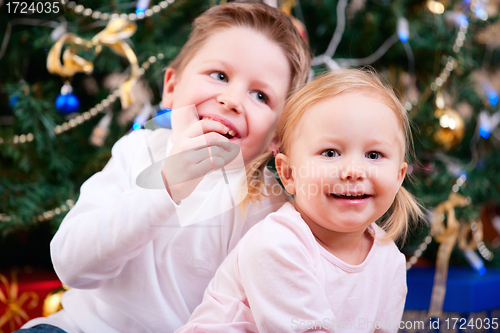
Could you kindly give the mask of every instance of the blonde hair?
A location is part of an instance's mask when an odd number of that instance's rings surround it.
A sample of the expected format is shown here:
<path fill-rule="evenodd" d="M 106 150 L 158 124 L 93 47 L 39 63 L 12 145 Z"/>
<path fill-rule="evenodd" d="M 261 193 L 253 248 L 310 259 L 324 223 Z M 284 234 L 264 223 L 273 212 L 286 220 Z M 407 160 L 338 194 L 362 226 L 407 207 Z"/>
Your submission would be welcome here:
<path fill-rule="evenodd" d="M 407 163 L 413 150 L 410 121 L 406 111 L 392 89 L 382 83 L 376 72 L 372 69 L 347 69 L 324 75 L 304 87 L 288 100 L 277 127 L 277 136 L 281 143 L 279 151 L 285 155 L 289 153 L 293 142 L 293 134 L 306 111 L 313 105 L 326 98 L 330 98 L 346 92 L 358 92 L 380 100 L 393 110 L 397 117 L 404 134 L 404 159 Z M 409 224 L 423 217 L 423 210 L 422 206 L 411 193 L 401 186 L 396 195 L 393 203 L 386 213 L 383 221 L 379 223 L 386 233 L 380 240 L 400 240 L 404 242 L 408 230 Z M 263 196 L 268 196 L 269 187 L 264 181 L 264 169 L 273 156 L 273 153 L 265 153 L 249 164 L 246 169 L 248 189 L 246 200 L 257 201 Z"/>
<path fill-rule="evenodd" d="M 222 29 L 236 27 L 249 28 L 264 35 L 271 41 L 275 42 L 283 51 L 289 63 L 291 71 L 291 81 L 288 91 L 289 95 L 300 87 L 306 80 L 310 66 L 311 56 L 307 43 L 302 39 L 289 16 L 277 9 L 260 2 L 247 1 L 243 2 L 238 1 L 212 7 L 195 19 L 188 41 L 184 45 L 178 55 L 169 66 L 181 75 L 185 67 L 210 36 Z"/>

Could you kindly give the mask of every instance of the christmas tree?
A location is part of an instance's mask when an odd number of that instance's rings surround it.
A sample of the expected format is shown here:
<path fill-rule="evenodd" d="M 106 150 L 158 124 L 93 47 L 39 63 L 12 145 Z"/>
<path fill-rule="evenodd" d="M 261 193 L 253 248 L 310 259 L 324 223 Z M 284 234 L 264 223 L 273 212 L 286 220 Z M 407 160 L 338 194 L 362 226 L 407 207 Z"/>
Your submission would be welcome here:
<path fill-rule="evenodd" d="M 13 2 L 1 2 L 0 32 L 3 36 L 0 52 L 0 250 L 10 255 L 0 258 L 0 267 L 25 264 L 50 266 L 48 243 L 67 212 L 78 198 L 80 185 L 103 167 L 111 156 L 111 147 L 119 138 L 161 112 L 162 71 L 176 55 L 188 36 L 193 19 L 209 7 L 225 2 L 212 0 L 126 1 L 117 1 L 53 2 L 60 12 L 47 14 L 32 12 L 28 14 L 13 13 Z M 410 178 L 404 185 L 420 199 L 429 212 L 429 225 L 413 231 L 403 249 L 409 258 L 408 269 L 421 258 L 434 264 L 441 244 L 448 244 L 455 251 L 448 255 L 452 265 L 472 265 L 481 273 L 489 266 L 500 267 L 500 204 L 500 140 L 498 103 L 500 87 L 500 55 L 495 51 L 500 37 L 497 2 L 484 0 L 444 1 L 328 0 L 294 1 L 267 1 L 292 15 L 315 55 L 312 68 L 315 73 L 349 67 L 373 66 L 398 92 L 414 124 L 415 155 L 408 171 Z"/>

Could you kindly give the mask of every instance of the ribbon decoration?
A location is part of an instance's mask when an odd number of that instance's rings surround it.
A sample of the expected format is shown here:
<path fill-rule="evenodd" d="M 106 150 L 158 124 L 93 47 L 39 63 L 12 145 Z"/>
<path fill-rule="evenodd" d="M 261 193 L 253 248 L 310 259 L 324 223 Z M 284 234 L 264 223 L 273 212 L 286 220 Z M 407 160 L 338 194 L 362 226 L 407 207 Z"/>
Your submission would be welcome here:
<path fill-rule="evenodd" d="M 74 76 L 77 72 L 83 72 L 89 74 L 93 71 L 93 63 L 78 56 L 72 47 L 67 47 L 63 55 L 63 63 L 61 64 L 61 56 L 62 48 L 65 43 L 69 43 L 79 48 L 88 49 L 95 47 L 96 54 L 99 54 L 103 45 L 109 47 L 114 53 L 127 59 L 131 66 L 131 77 L 120 86 L 120 98 L 122 109 L 128 108 L 133 102 L 131 92 L 140 75 L 137 57 L 132 49 L 123 39 L 129 38 L 136 32 L 137 28 L 136 24 L 130 21 L 119 18 L 110 20 L 105 28 L 93 37 L 91 41 L 86 40 L 71 33 L 67 33 L 60 37 L 50 50 L 47 59 L 47 68 L 49 72 L 66 78 Z"/>
<path fill-rule="evenodd" d="M 63 64 L 61 64 L 60 56 L 62 51 L 63 44 L 66 42 L 89 50 L 93 46 L 90 42 L 83 39 L 72 33 L 66 33 L 60 37 L 58 41 L 53 45 L 49 52 L 47 59 L 47 68 L 49 73 L 58 75 L 66 78 L 74 76 L 77 72 L 83 72 L 89 74 L 93 71 L 93 63 L 77 56 L 73 48 L 68 47 L 63 54 Z"/>
<path fill-rule="evenodd" d="M 0 274 L 0 282 L 6 287 L 6 295 L 0 288 L 0 302 L 1 302 L 7 305 L 5 313 L 0 318 L 0 333 L 4 333 L 1 328 L 9 321 L 11 332 L 15 330 L 15 326 L 21 326 L 23 322 L 22 319 L 26 322 L 30 319 L 23 307 L 24 303 L 31 298 L 31 300 L 27 305 L 28 310 L 35 308 L 38 304 L 39 298 L 35 292 L 24 292 L 18 298 L 18 293 L 17 272 L 14 270 L 11 271 L 12 283 L 9 283 L 8 279 L 4 275 Z"/>
<path fill-rule="evenodd" d="M 139 74 L 139 67 L 137 58 L 130 45 L 123 40 L 132 36 L 137 31 L 137 25 L 129 20 L 125 20 L 117 17 L 116 19 L 110 20 L 106 28 L 92 38 L 92 43 L 97 46 L 98 54 L 100 50 L 100 45 L 104 45 L 110 48 L 114 53 L 127 59 L 131 66 L 131 77 L 120 85 L 120 99 L 123 110 L 124 109 L 128 108 L 133 102 L 131 91 L 140 75 Z"/>
<path fill-rule="evenodd" d="M 470 199 L 456 193 L 452 192 L 449 196 L 447 200 L 436 206 L 431 217 L 431 232 L 436 242 L 440 243 L 437 255 L 436 268 L 429 311 L 428 315 L 432 318 L 439 317 L 442 313 L 442 309 L 446 292 L 446 283 L 450 256 L 459 235 L 460 225 L 455 216 L 455 207 L 460 206 L 465 206 L 469 203 Z M 444 213 L 447 213 L 447 220 L 446 227 L 444 224 Z"/>
<path fill-rule="evenodd" d="M 469 224 L 464 225 L 460 230 L 458 241 L 459 248 L 463 250 L 473 250 L 478 248 L 479 243 L 481 243 L 483 239 L 483 226 L 482 221 L 478 220 L 479 221 L 474 221 Z M 469 242 L 468 239 L 469 233 L 473 234 Z"/>

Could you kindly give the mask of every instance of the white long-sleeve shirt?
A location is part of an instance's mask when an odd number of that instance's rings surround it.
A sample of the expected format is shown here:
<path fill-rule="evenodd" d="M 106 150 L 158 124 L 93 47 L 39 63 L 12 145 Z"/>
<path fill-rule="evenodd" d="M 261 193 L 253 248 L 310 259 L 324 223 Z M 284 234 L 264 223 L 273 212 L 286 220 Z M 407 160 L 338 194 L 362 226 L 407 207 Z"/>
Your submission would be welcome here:
<path fill-rule="evenodd" d="M 150 144 L 154 160 L 158 161 L 167 156 L 172 144 L 169 140 L 170 130 L 160 129 L 155 131 L 143 130 L 134 132 L 118 141 L 112 149 L 112 157 L 104 169 L 93 176 L 82 185 L 79 199 L 74 207 L 66 216 L 51 243 L 51 255 L 55 270 L 62 282 L 72 288 L 63 295 L 62 302 L 64 309 L 49 317 L 35 319 L 22 326 L 26 328 L 43 323 L 58 326 L 70 333 L 75 332 L 105 333 L 110 332 L 173 332 L 187 321 L 192 312 L 202 299 L 203 293 L 218 267 L 250 227 L 281 206 L 288 198 L 284 192 L 256 203 L 248 203 L 245 217 L 241 216 L 239 206 L 204 221 L 181 228 L 176 210 L 180 208 L 172 200 L 165 189 L 152 190 L 136 186 L 137 176 L 152 163 L 145 142 Z M 204 197 L 199 207 L 212 207 L 218 205 L 222 197 L 229 195 L 227 185 L 222 181 L 212 182 L 206 177 L 199 186 Z M 278 185 L 273 175 L 266 170 L 265 176 L 267 184 Z M 228 173 L 231 184 L 235 185 L 237 175 Z"/>
<path fill-rule="evenodd" d="M 285 203 L 283 207 L 252 228 L 222 264 L 205 292 L 202 304 L 196 308 L 187 324 L 176 333 L 199 332 L 230 333 L 247 332 L 397 332 L 403 312 L 407 292 L 405 258 L 393 242 L 381 242 L 374 236 L 383 234 L 383 230 L 373 223 L 367 230 L 375 239 L 367 258 L 359 265 L 347 264 L 326 250 L 317 242 L 308 226 L 290 203 Z"/>

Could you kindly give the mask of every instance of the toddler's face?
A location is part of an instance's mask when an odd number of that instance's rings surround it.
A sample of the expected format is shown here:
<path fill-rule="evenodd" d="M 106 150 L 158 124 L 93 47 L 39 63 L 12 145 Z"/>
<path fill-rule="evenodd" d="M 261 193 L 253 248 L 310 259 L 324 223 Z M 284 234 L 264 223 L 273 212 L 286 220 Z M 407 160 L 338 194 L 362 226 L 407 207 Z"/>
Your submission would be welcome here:
<path fill-rule="evenodd" d="M 331 231 L 346 233 L 355 232 L 363 232 L 369 224 L 375 221 L 389 209 L 404 178 L 407 166 L 403 157 L 404 138 L 402 130 L 394 111 L 378 99 L 372 98 L 360 93 L 350 92 L 323 100 L 308 109 L 295 132 L 296 136 L 288 158 L 293 170 L 293 191 L 295 191 L 295 202 L 297 209 L 313 230 L 327 233 Z"/>
<path fill-rule="evenodd" d="M 186 127 L 191 123 L 207 118 L 220 122 L 230 128 L 229 133 L 220 133 L 240 146 L 245 164 L 274 147 L 273 140 L 276 125 L 284 105 L 291 79 L 290 68 L 286 57 L 280 47 L 263 35 L 247 28 L 235 28 L 220 30 L 211 36 L 198 51 L 184 69 L 179 77 L 175 72 L 167 72 L 163 100 L 164 104 L 175 109 L 194 104 L 198 113 L 197 118 L 185 121 Z M 175 133 L 181 133 L 187 128 L 174 128 Z"/>

